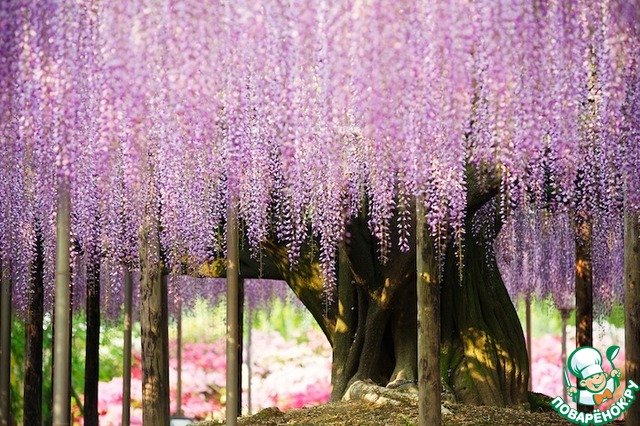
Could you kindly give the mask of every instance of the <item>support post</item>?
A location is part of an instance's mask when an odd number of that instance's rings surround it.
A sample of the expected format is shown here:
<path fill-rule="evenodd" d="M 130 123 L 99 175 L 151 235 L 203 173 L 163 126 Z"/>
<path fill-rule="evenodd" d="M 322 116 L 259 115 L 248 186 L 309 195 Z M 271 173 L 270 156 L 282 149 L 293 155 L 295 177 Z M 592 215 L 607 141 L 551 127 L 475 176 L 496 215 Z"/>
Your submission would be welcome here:
<path fill-rule="evenodd" d="M 561 349 L 561 353 L 562 365 L 563 367 L 567 365 L 567 324 L 570 310 L 566 309 L 560 309 L 561 317 L 561 330 L 562 334 Z M 566 402 L 567 398 L 567 383 L 563 380 L 563 398 Z"/>
<path fill-rule="evenodd" d="M 248 374 L 247 383 L 247 414 L 252 416 L 252 355 L 251 353 L 252 349 L 251 345 L 252 341 L 252 321 L 253 315 L 250 304 L 248 302 L 247 307 L 247 342 L 246 346 L 247 358 L 246 362 L 247 364 L 247 376 Z"/>
<path fill-rule="evenodd" d="M 124 267 L 124 337 L 123 360 L 123 377 L 122 420 L 122 426 L 130 426 L 131 389 L 132 345 L 132 316 L 133 282 L 132 274 L 128 267 Z"/>
<path fill-rule="evenodd" d="M 70 287 L 71 281 L 70 258 L 70 192 L 67 184 L 63 183 L 59 186 L 58 194 L 56 220 L 56 253 L 55 276 L 55 295 L 53 372 L 53 426 L 68 426 L 70 422 L 70 373 L 69 369 L 70 351 L 70 312 L 71 300 Z"/>
<path fill-rule="evenodd" d="M 423 201 L 419 199 L 416 204 L 417 220 L 416 230 L 417 234 L 416 259 L 417 263 L 417 309 L 418 315 L 417 322 L 418 344 L 418 384 L 419 388 L 418 417 L 419 426 L 441 425 L 441 392 L 442 388 L 440 370 L 440 283 L 439 262 L 432 237 L 430 235 L 425 219 Z"/>
<path fill-rule="evenodd" d="M 88 269 L 87 273 L 86 304 L 86 321 L 87 321 L 85 357 L 84 406 L 84 426 L 99 426 L 98 399 L 99 371 L 100 322 L 100 256 L 97 248 L 89 248 L 87 255 L 88 256 L 87 263 Z"/>
<path fill-rule="evenodd" d="M 239 253 L 238 230 L 237 218 L 234 204 L 230 201 L 229 205 L 227 219 L 227 270 L 226 274 L 227 286 L 227 329 L 226 352 L 227 371 L 226 378 L 226 422 L 227 426 L 233 426 L 237 424 L 238 410 L 238 375 L 239 363 L 238 354 L 239 338 L 238 321 L 239 279 L 238 275 Z"/>
<path fill-rule="evenodd" d="M 575 265 L 576 272 L 575 277 L 576 311 L 576 347 L 589 346 L 593 346 L 593 334 L 592 330 L 593 314 L 592 273 L 591 246 L 591 225 L 586 219 L 585 222 L 577 224 L 575 250 L 576 254 Z M 577 404 L 578 411 L 585 412 L 591 412 L 593 407 L 580 404 Z M 578 383 L 578 389 L 582 388 Z"/>
<path fill-rule="evenodd" d="M 526 327 L 526 337 L 527 353 L 530 366 L 532 362 L 532 334 L 531 301 L 531 295 L 527 295 L 525 298 L 525 305 Z M 532 379 L 531 368 L 530 372 L 528 384 L 528 391 L 532 392 Z"/>
<path fill-rule="evenodd" d="M 11 350 L 11 326 L 12 320 L 11 309 L 11 299 L 12 295 L 11 286 L 10 271 L 6 264 L 1 266 L 4 266 L 0 269 L 1 279 L 0 324 L 0 426 L 7 426 L 11 425 L 10 394 Z"/>
<path fill-rule="evenodd" d="M 243 325 L 244 315 L 244 279 L 240 278 L 238 280 L 238 347 L 237 351 L 238 363 L 237 391 L 238 399 L 237 404 L 238 416 L 242 415 L 242 368 L 243 360 L 243 347 L 244 329 Z"/>
<path fill-rule="evenodd" d="M 176 344 L 177 356 L 177 372 L 176 409 L 176 416 L 183 416 L 182 403 L 182 302 L 180 298 L 177 302 L 176 327 L 177 325 L 177 340 Z"/>
<path fill-rule="evenodd" d="M 625 213 L 624 224 L 624 272 L 625 290 L 624 294 L 625 330 L 625 351 L 626 365 L 625 376 L 626 380 L 634 380 L 637 384 L 640 380 L 640 221 L 640 216 L 636 214 Z M 637 400 L 636 404 L 631 404 L 625 414 L 626 424 L 631 425 L 640 424 L 640 404 Z"/>
<path fill-rule="evenodd" d="M 141 272 L 140 293 L 142 356 L 142 387 L 143 423 L 146 425 L 169 426 L 170 420 L 168 365 L 168 356 L 167 307 L 166 282 L 162 275 L 162 267 L 160 259 L 159 225 L 155 208 L 149 208 L 142 228 L 139 247 Z"/>

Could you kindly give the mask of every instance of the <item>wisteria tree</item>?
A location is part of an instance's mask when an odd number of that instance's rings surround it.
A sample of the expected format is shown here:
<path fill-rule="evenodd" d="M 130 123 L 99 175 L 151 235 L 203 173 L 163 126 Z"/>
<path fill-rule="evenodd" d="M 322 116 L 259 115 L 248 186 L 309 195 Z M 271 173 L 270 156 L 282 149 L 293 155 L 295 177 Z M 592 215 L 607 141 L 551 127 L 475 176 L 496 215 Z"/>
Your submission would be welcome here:
<path fill-rule="evenodd" d="M 392 8 L 382 0 L 330 3 L 307 0 L 210 2 L 123 1 L 78 3 L 67 0 L 48 0 L 39 8 L 19 0 L 2 4 L 3 76 L 0 159 L 0 189 L 5 207 L 0 214 L 0 250 L 4 272 L 9 263 L 16 301 L 25 301 L 34 266 L 46 289 L 52 285 L 55 244 L 60 273 L 82 256 L 86 267 L 72 270 L 73 287 L 96 282 L 99 261 L 140 272 L 145 423 L 162 424 L 167 422 L 166 352 L 164 275 L 192 273 L 224 256 L 227 211 L 236 212 L 245 243 L 240 275 L 285 279 L 318 321 L 334 348 L 333 399 L 343 398 L 353 384 L 365 379 L 390 387 L 421 385 L 421 422 L 439 422 L 440 376 L 454 397 L 464 402 L 504 405 L 525 402 L 528 368 L 523 333 L 497 268 L 492 243 L 502 223 L 521 204 L 539 202 L 562 207 L 596 227 L 607 217 L 621 218 L 623 209 L 637 221 L 640 196 L 638 132 L 638 5 L 634 2 L 547 1 L 395 2 Z M 420 338 L 427 329 L 429 357 L 418 360 Z M 56 316 L 67 309 L 56 292 Z M 437 398 L 425 405 L 427 384 Z M 59 243 L 71 240 L 72 260 L 64 261 L 70 250 Z"/>

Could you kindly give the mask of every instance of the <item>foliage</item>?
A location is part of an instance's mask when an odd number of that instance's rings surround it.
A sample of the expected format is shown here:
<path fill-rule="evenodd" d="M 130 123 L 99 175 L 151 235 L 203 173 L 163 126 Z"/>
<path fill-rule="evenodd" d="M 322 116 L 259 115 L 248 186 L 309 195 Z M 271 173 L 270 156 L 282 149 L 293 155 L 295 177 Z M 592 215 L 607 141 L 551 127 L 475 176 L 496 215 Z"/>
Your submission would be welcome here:
<path fill-rule="evenodd" d="M 314 329 L 317 325 L 311 316 L 305 313 L 302 308 L 294 304 L 285 302 L 279 299 L 275 299 L 272 303 L 265 307 L 254 312 L 253 317 L 253 325 L 256 330 L 266 331 L 271 330 L 276 332 L 282 336 L 286 340 L 295 340 L 301 343 L 307 339 L 306 332 L 308 330 Z"/>
<path fill-rule="evenodd" d="M 12 324 L 11 355 L 11 388 L 10 392 L 11 402 L 11 410 L 17 422 L 21 421 L 23 413 L 23 388 L 22 384 L 24 380 L 24 365 L 25 335 L 25 328 L 23 322 L 14 320 Z"/>
<path fill-rule="evenodd" d="M 22 417 L 23 405 L 25 331 L 25 323 L 19 319 L 13 320 L 12 335 L 11 362 L 12 367 L 11 376 L 11 409 L 18 422 Z M 122 325 L 112 325 L 102 328 L 101 333 L 100 358 L 100 369 L 99 376 L 101 381 L 107 381 L 122 375 L 122 361 L 123 345 L 122 340 L 123 330 Z M 83 314 L 73 315 L 72 324 L 71 379 L 71 387 L 82 403 L 82 397 L 84 386 L 84 372 L 86 329 L 86 320 Z M 50 316 L 46 315 L 44 320 L 43 335 L 43 418 L 45 422 L 51 419 L 52 389 L 51 384 L 52 349 L 53 326 Z M 78 407 L 78 400 L 72 395 L 73 412 L 76 417 L 80 414 Z M 140 340 L 139 323 L 133 333 L 133 341 Z"/>

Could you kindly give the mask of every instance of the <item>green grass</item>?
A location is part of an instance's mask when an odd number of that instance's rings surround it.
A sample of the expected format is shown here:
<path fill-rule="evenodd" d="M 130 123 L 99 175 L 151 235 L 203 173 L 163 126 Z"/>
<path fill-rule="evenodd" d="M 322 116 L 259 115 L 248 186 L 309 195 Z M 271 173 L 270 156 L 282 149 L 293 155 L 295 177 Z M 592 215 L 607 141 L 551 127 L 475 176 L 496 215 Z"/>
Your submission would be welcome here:
<path fill-rule="evenodd" d="M 291 303 L 275 299 L 269 306 L 260 308 L 251 312 L 253 329 L 266 332 L 275 331 L 279 333 L 287 340 L 294 339 L 304 340 L 305 333 L 300 333 L 301 330 L 307 330 L 313 327 L 319 327 L 310 313 L 305 309 Z M 224 298 L 213 307 L 203 300 L 196 302 L 193 309 L 183 312 L 182 319 L 182 338 L 184 343 L 212 343 L 224 337 L 226 332 L 226 307 Z M 169 339 L 175 339 L 177 335 L 176 318 L 172 318 L 169 330 Z M 248 320 L 246 307 L 245 309 L 245 329 Z"/>

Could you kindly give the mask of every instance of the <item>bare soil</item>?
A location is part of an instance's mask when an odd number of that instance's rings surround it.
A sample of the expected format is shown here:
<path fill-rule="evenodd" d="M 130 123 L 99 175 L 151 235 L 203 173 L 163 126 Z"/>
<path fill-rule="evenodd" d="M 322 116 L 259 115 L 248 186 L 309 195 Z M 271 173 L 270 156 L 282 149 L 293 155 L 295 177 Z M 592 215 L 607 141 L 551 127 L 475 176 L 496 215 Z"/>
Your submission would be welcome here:
<path fill-rule="evenodd" d="M 274 407 L 265 409 L 252 416 L 240 417 L 238 424 L 242 426 L 314 425 L 345 426 L 402 426 L 417 425 L 418 406 L 409 403 L 398 406 L 388 404 L 378 405 L 363 400 L 355 400 L 315 406 L 283 412 Z M 562 419 L 556 412 L 540 412 L 534 413 L 524 410 L 510 408 L 453 404 L 446 404 L 451 413 L 443 416 L 443 426 L 463 425 L 502 426 L 566 426 L 574 424 Z M 216 426 L 224 423 L 202 422 L 197 426 Z M 624 421 L 619 421 L 611 423 L 618 426 L 624 425 Z"/>

